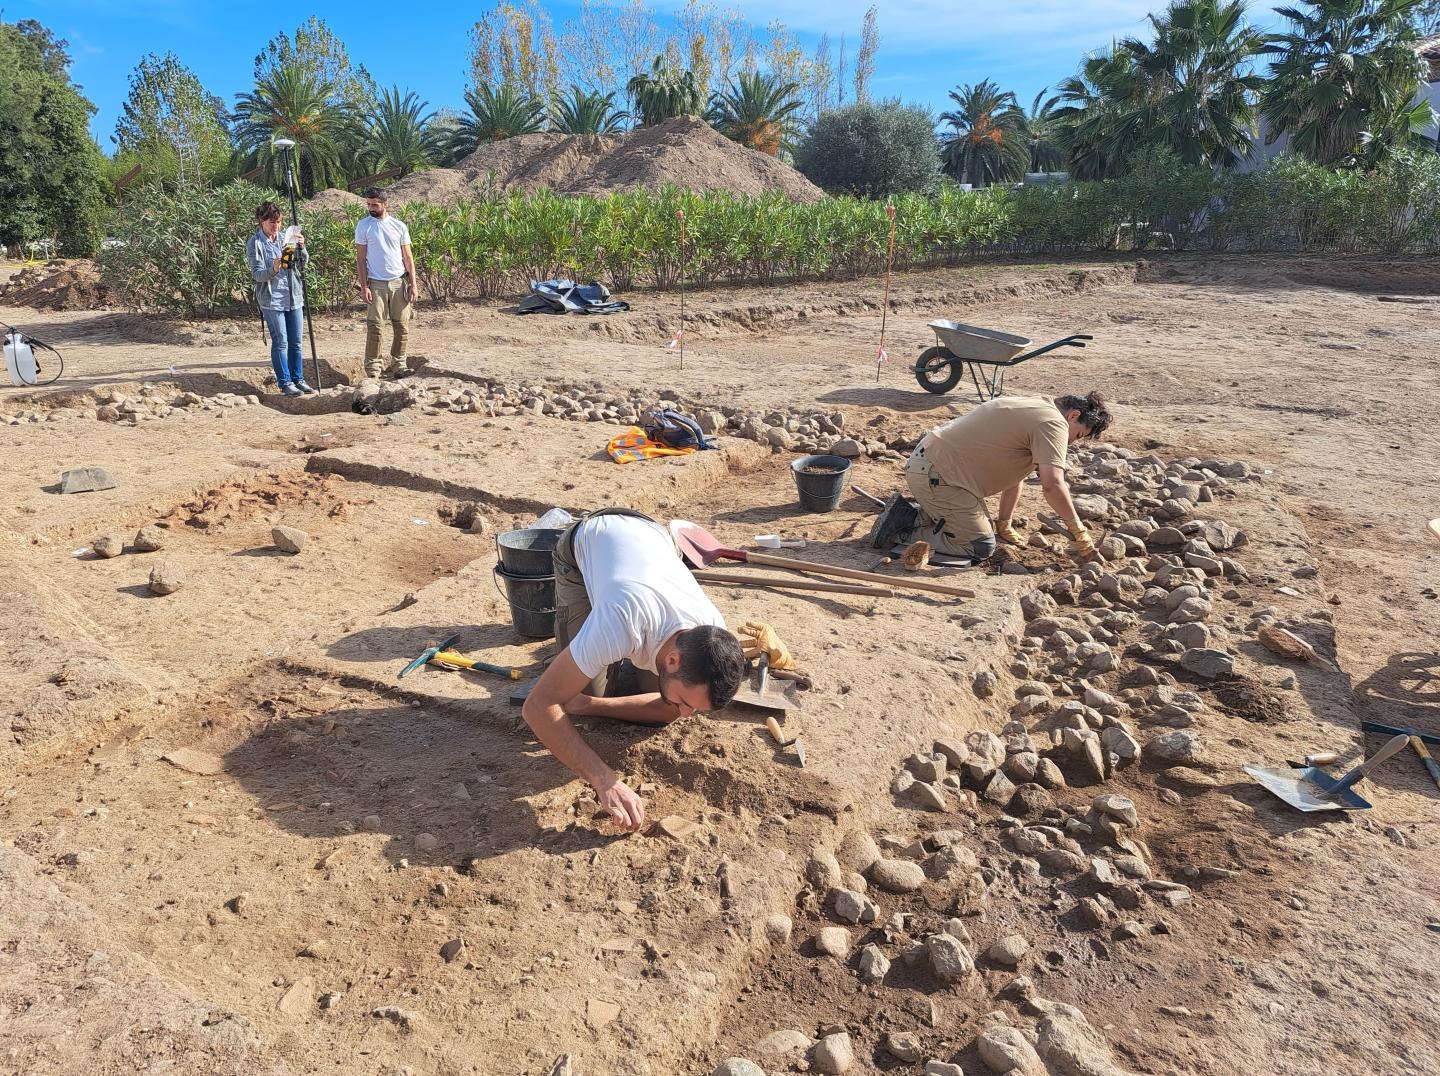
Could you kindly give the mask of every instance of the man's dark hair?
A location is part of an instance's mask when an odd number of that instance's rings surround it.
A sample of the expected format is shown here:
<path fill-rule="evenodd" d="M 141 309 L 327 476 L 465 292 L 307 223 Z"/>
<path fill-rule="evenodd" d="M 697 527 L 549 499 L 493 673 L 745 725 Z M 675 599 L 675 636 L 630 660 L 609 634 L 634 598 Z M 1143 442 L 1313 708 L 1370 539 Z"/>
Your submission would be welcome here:
<path fill-rule="evenodd" d="M 262 222 L 279 218 L 282 212 L 281 208 L 272 200 L 266 200 L 255 209 L 255 216 L 258 221 Z"/>
<path fill-rule="evenodd" d="M 376 200 L 382 203 L 388 203 L 388 195 L 386 190 L 376 187 L 370 187 L 364 191 L 362 197 L 367 200 Z"/>
<path fill-rule="evenodd" d="M 678 674 L 681 680 L 690 685 L 707 684 L 712 709 L 721 709 L 733 699 L 741 683 L 745 669 L 745 660 L 737 637 L 722 627 L 707 625 L 681 631 L 675 642 L 681 658 Z"/>
<path fill-rule="evenodd" d="M 1106 407 L 1104 397 L 1097 391 L 1092 391 L 1085 396 L 1066 395 L 1058 398 L 1055 402 L 1057 407 L 1062 413 L 1072 410 L 1079 411 L 1078 420 L 1088 428 L 1090 437 L 1099 438 L 1111 424 L 1112 416 Z"/>

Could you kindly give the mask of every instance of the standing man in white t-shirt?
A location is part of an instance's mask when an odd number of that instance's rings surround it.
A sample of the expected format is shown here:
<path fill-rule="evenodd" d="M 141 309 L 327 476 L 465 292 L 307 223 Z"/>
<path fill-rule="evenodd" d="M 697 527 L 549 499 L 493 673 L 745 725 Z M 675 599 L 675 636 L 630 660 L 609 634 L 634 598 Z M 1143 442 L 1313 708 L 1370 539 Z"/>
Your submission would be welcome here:
<path fill-rule="evenodd" d="M 364 194 L 368 212 L 357 224 L 355 232 L 357 285 L 367 308 L 367 334 L 364 366 L 367 377 L 380 378 L 386 374 L 401 375 L 408 372 L 407 357 L 409 323 L 416 296 L 415 274 L 409 229 L 402 221 L 388 214 L 386 191 L 371 187 Z M 380 357 L 382 325 L 388 321 L 392 326 L 392 341 L 388 371 Z"/>
<path fill-rule="evenodd" d="M 718 709 L 731 702 L 743 677 L 746 663 L 741 645 L 683 563 L 666 528 L 645 516 L 627 509 L 603 509 L 570 526 L 562 536 L 553 554 L 556 577 L 556 635 L 561 651 L 534 685 L 524 703 L 523 716 L 542 743 L 565 765 L 594 788 L 599 802 L 625 829 L 638 830 L 646 818 L 642 801 L 582 739 L 569 716 L 605 717 L 660 726 L 695 712 Z"/>

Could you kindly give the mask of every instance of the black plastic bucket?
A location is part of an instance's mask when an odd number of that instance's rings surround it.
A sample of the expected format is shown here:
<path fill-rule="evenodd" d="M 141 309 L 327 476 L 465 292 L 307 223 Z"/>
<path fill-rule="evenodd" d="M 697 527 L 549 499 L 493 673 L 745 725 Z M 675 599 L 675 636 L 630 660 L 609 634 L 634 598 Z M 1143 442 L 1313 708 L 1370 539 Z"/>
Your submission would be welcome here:
<path fill-rule="evenodd" d="M 552 553 L 562 533 L 560 529 L 523 529 L 503 532 L 496 538 L 500 568 L 508 575 L 518 577 L 530 577 L 553 576 Z"/>
<path fill-rule="evenodd" d="M 514 574 L 497 565 L 494 571 L 496 578 L 504 582 L 504 594 L 509 604 L 512 624 L 519 635 L 532 639 L 546 639 L 555 636 L 555 575 L 537 576 Z"/>
<path fill-rule="evenodd" d="M 828 512 L 836 508 L 848 483 L 851 461 L 844 457 L 827 454 L 806 455 L 792 462 L 791 467 L 796 483 L 801 507 L 810 512 Z"/>

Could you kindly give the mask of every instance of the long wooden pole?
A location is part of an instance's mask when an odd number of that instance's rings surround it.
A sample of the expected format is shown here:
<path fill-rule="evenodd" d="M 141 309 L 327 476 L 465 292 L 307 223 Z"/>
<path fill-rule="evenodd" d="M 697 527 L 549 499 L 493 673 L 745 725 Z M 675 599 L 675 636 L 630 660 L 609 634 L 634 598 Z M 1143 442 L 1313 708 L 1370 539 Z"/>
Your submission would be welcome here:
<path fill-rule="evenodd" d="M 971 598 L 977 596 L 972 589 L 925 581 L 884 575 L 877 573 L 766 554 L 721 548 L 715 553 L 722 558 L 789 569 L 797 571 L 855 579 L 895 588 L 920 590 L 958 597 Z"/>
<path fill-rule="evenodd" d="M 836 583 L 803 579 L 790 579 L 764 575 L 743 575 L 706 570 L 693 571 L 694 579 L 719 585 L 778 588 L 890 597 L 897 597 L 893 590 L 868 585 Z"/>
<path fill-rule="evenodd" d="M 887 203 L 886 210 L 889 220 L 889 241 L 885 279 L 884 300 L 882 307 L 882 321 L 879 346 L 877 352 L 876 381 L 880 381 L 882 365 L 889 359 L 884 346 L 888 314 L 891 273 L 892 268 L 896 220 L 896 211 L 893 203 Z"/>

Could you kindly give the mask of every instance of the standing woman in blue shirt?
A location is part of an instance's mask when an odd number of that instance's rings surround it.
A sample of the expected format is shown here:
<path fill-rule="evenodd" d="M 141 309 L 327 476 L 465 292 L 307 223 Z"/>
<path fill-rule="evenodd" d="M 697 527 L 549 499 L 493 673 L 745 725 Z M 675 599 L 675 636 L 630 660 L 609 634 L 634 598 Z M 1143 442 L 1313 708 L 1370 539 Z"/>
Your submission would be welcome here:
<path fill-rule="evenodd" d="M 255 287 L 256 300 L 271 337 L 271 360 L 279 391 L 288 397 L 315 392 L 303 379 L 302 320 L 304 300 L 303 288 L 298 271 L 309 262 L 303 236 L 296 234 L 292 245 L 285 245 L 280 236 L 283 212 L 275 202 L 267 200 L 255 210 L 259 228 L 247 243 L 247 259 Z"/>

